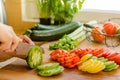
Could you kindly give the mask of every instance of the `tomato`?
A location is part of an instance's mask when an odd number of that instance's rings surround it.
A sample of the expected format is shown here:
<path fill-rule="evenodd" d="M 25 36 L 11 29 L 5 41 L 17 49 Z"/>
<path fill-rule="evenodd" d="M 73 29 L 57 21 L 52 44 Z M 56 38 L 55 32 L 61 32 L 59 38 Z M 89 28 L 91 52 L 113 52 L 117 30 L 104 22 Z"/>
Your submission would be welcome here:
<path fill-rule="evenodd" d="M 118 27 L 119 29 L 119 25 L 117 23 L 111 22 L 105 22 L 103 25 L 103 27 L 106 33 L 109 34 L 116 34 L 117 30 Z"/>
<path fill-rule="evenodd" d="M 80 57 L 81 59 L 82 56 L 87 54 L 88 52 L 86 50 L 82 49 L 78 48 L 80 49 L 76 49 L 70 52 L 70 53 L 74 53 Z"/>
<path fill-rule="evenodd" d="M 115 61 L 115 63 L 120 64 L 120 53 L 116 52 L 113 53 L 106 57 L 108 60 Z"/>
<path fill-rule="evenodd" d="M 93 54 L 94 56 L 101 57 L 104 51 L 104 49 L 95 49 L 95 52 Z"/>
<path fill-rule="evenodd" d="M 120 53 L 112 60 L 116 62 L 115 63 L 119 64 L 120 66 Z"/>
<path fill-rule="evenodd" d="M 72 68 L 76 66 L 81 63 L 79 56 L 74 53 L 70 53 L 65 50 L 59 49 L 58 50 L 54 50 L 50 55 L 52 59 L 52 60 L 56 60 L 57 61 L 63 66 L 68 68 Z"/>
<path fill-rule="evenodd" d="M 109 49 L 104 49 L 104 52 L 102 52 L 102 57 L 106 57 L 105 58 L 112 53 L 111 52 Z"/>
<path fill-rule="evenodd" d="M 60 57 L 60 55 L 64 55 L 69 52 L 65 51 L 67 50 L 58 49 L 56 50 L 54 50 L 50 55 L 53 60 L 57 60 L 58 57 Z"/>
<path fill-rule="evenodd" d="M 117 53 L 112 53 L 107 56 L 106 58 L 110 60 L 112 60 L 120 53 L 115 52 Z"/>
<path fill-rule="evenodd" d="M 98 42 L 102 42 L 105 38 L 105 37 L 102 33 L 102 28 L 100 27 L 94 27 L 96 28 L 92 29 L 91 36 L 93 37 L 94 41 Z"/>

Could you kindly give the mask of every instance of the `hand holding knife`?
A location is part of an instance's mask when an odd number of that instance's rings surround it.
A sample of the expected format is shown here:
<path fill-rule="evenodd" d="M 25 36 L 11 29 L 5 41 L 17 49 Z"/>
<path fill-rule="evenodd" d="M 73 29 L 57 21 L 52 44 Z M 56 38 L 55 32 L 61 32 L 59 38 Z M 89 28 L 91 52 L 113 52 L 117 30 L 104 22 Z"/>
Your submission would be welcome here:
<path fill-rule="evenodd" d="M 23 40 L 20 42 L 19 43 L 17 47 L 14 51 L 10 52 L 8 52 L 0 51 L 0 62 L 3 61 L 4 61 L 10 58 L 14 57 L 18 57 L 24 59 L 26 58 L 28 49 L 35 44 L 26 36 L 21 36 L 19 37 Z"/>

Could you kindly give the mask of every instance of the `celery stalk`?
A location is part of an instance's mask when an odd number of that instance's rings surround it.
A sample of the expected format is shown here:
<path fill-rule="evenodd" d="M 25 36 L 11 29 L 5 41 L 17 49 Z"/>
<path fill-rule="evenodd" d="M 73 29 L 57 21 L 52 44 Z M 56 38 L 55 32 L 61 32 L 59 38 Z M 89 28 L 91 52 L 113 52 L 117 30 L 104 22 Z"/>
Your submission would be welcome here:
<path fill-rule="evenodd" d="M 80 26 L 80 27 L 76 29 L 76 30 L 71 33 L 67 35 L 64 35 L 61 39 L 60 38 L 58 42 L 50 44 L 49 48 L 50 50 L 61 49 L 59 48 L 63 49 L 68 50 L 68 51 L 74 49 L 77 45 L 78 47 L 78 44 L 84 40 L 85 38 L 86 40 L 85 32 L 83 26 Z"/>
<path fill-rule="evenodd" d="M 70 37 L 72 40 L 77 40 L 79 37 L 84 36 L 85 36 L 85 31 L 81 31 L 81 32 L 74 36 Z"/>
<path fill-rule="evenodd" d="M 73 37 L 80 33 L 82 30 L 83 32 L 83 25 L 81 26 L 77 29 L 71 33 L 69 34 L 67 35 L 72 38 Z"/>

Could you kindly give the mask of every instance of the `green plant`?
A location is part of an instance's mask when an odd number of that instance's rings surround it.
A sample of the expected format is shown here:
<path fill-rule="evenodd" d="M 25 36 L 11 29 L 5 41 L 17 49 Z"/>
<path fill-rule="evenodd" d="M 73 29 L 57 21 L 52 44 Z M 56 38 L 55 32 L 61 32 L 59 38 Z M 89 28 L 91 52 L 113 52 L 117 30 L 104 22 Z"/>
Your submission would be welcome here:
<path fill-rule="evenodd" d="M 50 1 L 52 0 L 36 0 L 36 2 L 39 14 L 40 18 L 50 18 L 51 14 L 51 10 L 50 7 L 51 9 L 50 5 L 51 7 Z"/>
<path fill-rule="evenodd" d="M 55 20 L 59 21 L 63 21 L 61 20 L 68 22 L 70 22 L 73 18 L 76 13 L 78 13 L 81 8 L 83 3 L 84 3 L 84 0 L 58 0 L 53 2 L 55 3 L 53 4 L 54 6 L 52 10 L 52 12 L 55 18 Z"/>
<path fill-rule="evenodd" d="M 37 5 L 40 16 L 40 18 L 49 18 L 54 20 L 54 24 L 60 24 L 67 23 L 71 21 L 72 21 L 73 18 L 76 13 L 78 13 L 81 8 L 83 3 L 84 3 L 84 0 L 36 0 Z"/>

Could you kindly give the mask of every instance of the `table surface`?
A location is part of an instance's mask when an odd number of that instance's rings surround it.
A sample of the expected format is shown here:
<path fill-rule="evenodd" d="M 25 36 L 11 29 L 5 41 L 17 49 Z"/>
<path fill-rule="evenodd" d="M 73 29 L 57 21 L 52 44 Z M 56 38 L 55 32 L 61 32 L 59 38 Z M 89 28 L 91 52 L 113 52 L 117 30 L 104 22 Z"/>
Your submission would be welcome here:
<path fill-rule="evenodd" d="M 13 62 L 10 64 L 6 66 L 1 69 L 0 70 L 0 80 L 120 80 L 120 68 L 117 69 L 113 71 L 109 72 L 105 72 L 101 71 L 101 72 L 95 74 L 91 74 L 87 73 L 77 70 L 77 68 L 69 69 L 65 68 L 64 72 L 56 76 L 48 77 L 42 77 L 38 75 L 35 69 L 29 69 L 27 65 L 25 60 L 21 59 L 17 58 L 19 59 L 17 59 Z M 49 51 L 49 44 L 51 43 L 55 43 L 53 42 L 46 42 L 40 46 L 42 47 L 44 51 L 43 58 L 43 63 L 45 63 L 50 62 L 50 58 L 49 53 L 50 55 L 51 51 Z M 81 43 L 80 44 L 77 48 L 89 48 L 87 47 L 94 48 L 108 48 L 104 45 L 91 42 L 89 42 L 86 40 Z M 120 46 L 114 48 L 110 47 L 110 49 L 113 51 L 120 51 Z M 38 43 L 37 45 L 39 45 Z"/>

